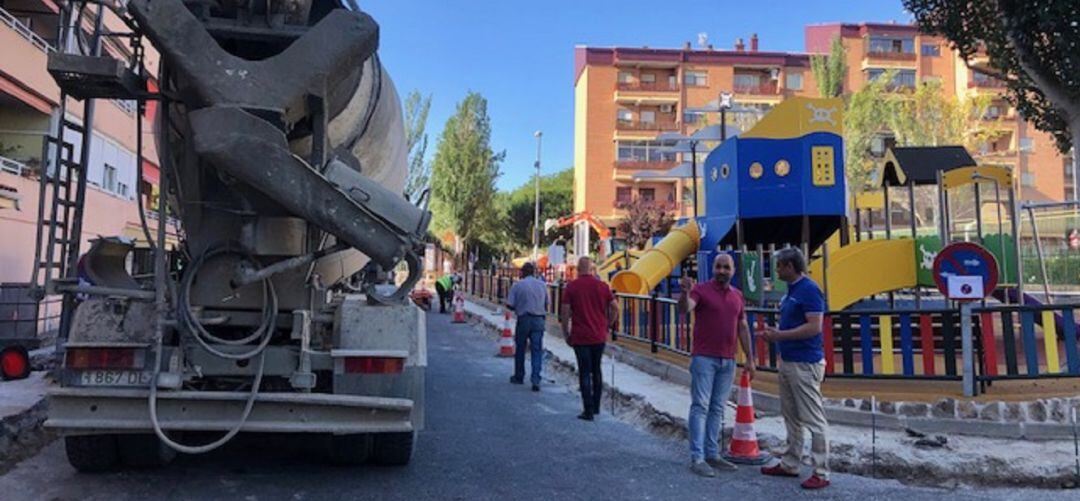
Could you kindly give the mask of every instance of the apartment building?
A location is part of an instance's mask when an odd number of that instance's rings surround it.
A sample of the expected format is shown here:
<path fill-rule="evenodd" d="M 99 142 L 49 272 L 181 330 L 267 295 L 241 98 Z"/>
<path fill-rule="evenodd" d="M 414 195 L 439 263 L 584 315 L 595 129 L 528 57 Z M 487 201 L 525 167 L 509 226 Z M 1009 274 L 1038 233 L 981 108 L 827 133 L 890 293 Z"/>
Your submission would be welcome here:
<path fill-rule="evenodd" d="M 29 280 L 33 264 L 38 200 L 38 180 L 43 164 L 43 139 L 59 121 L 60 91 L 47 71 L 47 56 L 56 49 L 60 7 L 52 0 L 0 0 L 0 162 L 0 250 L 0 282 L 25 282 Z M 149 106 L 143 129 L 143 179 L 137 179 L 136 107 L 134 102 L 99 100 L 96 105 L 89 156 L 88 184 L 83 232 L 84 241 L 100 236 L 121 235 L 137 239 L 141 234 L 136 198 L 152 192 L 159 175 L 156 151 L 152 134 L 153 105 Z M 126 60 L 131 54 L 119 39 L 107 39 L 102 46 L 111 56 Z M 83 103 L 69 99 L 67 107 L 68 120 L 82 124 Z M 106 29 L 118 32 L 128 31 L 118 18 L 109 13 L 104 20 Z M 82 140 L 79 131 L 66 130 L 65 140 L 73 143 L 77 159 Z M 92 30 L 94 9 L 88 8 L 82 23 L 85 30 Z M 156 54 L 148 49 L 147 60 L 152 72 L 156 67 Z"/>
<path fill-rule="evenodd" d="M 674 143 L 657 140 L 665 131 L 689 134 L 710 123 L 718 123 L 717 117 L 692 111 L 717 100 L 721 92 L 732 92 L 740 105 L 764 111 L 790 96 L 816 94 L 807 55 L 759 51 L 759 39 L 754 34 L 746 45 L 740 41 L 733 50 L 716 50 L 710 47 L 695 49 L 688 44 L 681 49 L 575 47 L 575 200 L 575 211 L 588 211 L 612 227 L 624 213 L 623 205 L 637 199 L 664 207 L 677 216 L 691 215 L 693 196 L 690 180 L 673 169 L 690 160 L 690 154 L 665 153 L 664 149 Z M 739 119 L 733 115 L 727 121 L 733 127 L 738 127 Z"/>
<path fill-rule="evenodd" d="M 665 132 L 691 133 L 707 123 L 719 123 L 716 114 L 701 115 L 691 111 L 717 99 L 721 92 L 730 92 L 739 106 L 765 111 L 789 96 L 819 96 L 809 65 L 810 53 L 828 53 L 832 39 L 839 36 L 848 53 L 844 92 L 855 91 L 887 71 L 895 70 L 894 86 L 913 87 L 920 82 L 939 80 L 944 91 L 959 97 L 985 93 L 993 98 L 983 120 L 999 133 L 979 151 L 972 152 L 979 162 L 1013 166 L 1020 175 L 1020 200 L 1039 201 L 1072 199 L 1074 187 L 1068 158 L 1058 153 L 1051 136 L 1024 122 L 1002 97 L 1003 83 L 966 67 L 943 39 L 922 34 L 912 25 L 866 23 L 811 25 L 805 28 L 805 53 L 768 52 L 759 50 L 760 41 L 752 35 L 747 45 L 738 40 L 732 50 L 715 50 L 711 47 L 671 49 L 579 46 L 575 48 L 575 120 L 574 125 L 575 211 L 589 211 L 612 227 L 625 212 L 619 207 L 636 198 L 665 207 L 676 217 L 691 215 L 692 189 L 680 163 L 690 160 L 689 154 L 665 153 L 663 148 L 671 144 L 656 140 Z M 873 149 L 881 155 L 891 143 L 891 137 L 883 136 L 874 142 Z M 743 121 L 739 115 L 728 115 L 727 123 L 738 128 Z"/>
<path fill-rule="evenodd" d="M 1021 200 L 1036 201 L 1075 199 L 1070 157 L 1059 153 L 1051 135 L 1037 130 L 1018 115 L 1002 96 L 1005 89 L 1004 83 L 991 76 L 969 68 L 949 47 L 946 40 L 920 33 L 916 26 L 878 23 L 844 24 L 808 25 L 805 30 L 805 46 L 808 53 L 828 53 L 832 39 L 839 37 L 846 49 L 848 70 L 844 84 L 845 91 L 858 90 L 870 80 L 889 70 L 895 71 L 893 86 L 913 88 L 917 83 L 935 80 L 941 82 L 943 91 L 959 98 L 981 95 L 991 96 L 991 104 L 982 120 L 997 133 L 981 150 L 970 152 L 980 163 L 1011 166 L 1018 174 Z M 890 142 L 887 136 L 875 142 L 875 147 L 882 150 Z M 975 67 L 986 59 L 974 61 Z"/>

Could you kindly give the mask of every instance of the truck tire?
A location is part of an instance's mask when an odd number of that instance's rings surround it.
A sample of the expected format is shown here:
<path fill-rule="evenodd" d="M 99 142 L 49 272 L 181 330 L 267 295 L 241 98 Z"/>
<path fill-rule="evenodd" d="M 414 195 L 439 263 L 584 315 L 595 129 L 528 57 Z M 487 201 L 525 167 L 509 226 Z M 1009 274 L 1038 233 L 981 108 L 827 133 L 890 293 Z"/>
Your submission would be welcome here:
<path fill-rule="evenodd" d="M 65 449 L 69 463 L 78 471 L 84 473 L 98 473 L 110 470 L 118 463 L 119 457 L 117 437 L 113 435 L 76 435 L 65 437 Z"/>
<path fill-rule="evenodd" d="M 374 435 L 372 453 L 374 462 L 379 465 L 394 466 L 400 466 L 407 465 L 410 461 L 413 452 L 415 441 L 415 430 L 414 432 L 394 433 L 384 433 Z"/>
<path fill-rule="evenodd" d="M 126 466 L 134 468 L 158 468 L 168 465 L 177 455 L 176 451 L 164 443 L 154 434 L 123 434 L 117 436 L 118 449 L 120 461 Z"/>
<path fill-rule="evenodd" d="M 347 434 L 345 435 L 330 435 L 328 447 L 331 462 L 337 465 L 344 466 L 355 466 L 363 464 L 367 461 L 370 456 L 371 444 L 371 437 L 367 434 Z"/>

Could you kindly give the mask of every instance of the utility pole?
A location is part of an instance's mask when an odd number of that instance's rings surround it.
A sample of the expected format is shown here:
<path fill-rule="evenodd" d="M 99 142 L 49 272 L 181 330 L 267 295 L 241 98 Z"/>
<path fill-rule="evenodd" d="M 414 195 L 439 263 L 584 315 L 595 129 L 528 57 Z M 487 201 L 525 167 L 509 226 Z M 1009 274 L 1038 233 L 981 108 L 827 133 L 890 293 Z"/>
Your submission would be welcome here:
<path fill-rule="evenodd" d="M 536 172 L 535 175 L 535 196 L 534 219 L 533 242 L 533 249 L 532 260 L 535 262 L 538 258 L 538 249 L 540 237 L 539 217 L 540 207 L 540 180 L 541 158 L 542 131 L 537 130 L 534 134 L 537 140 L 537 151 L 535 165 Z"/>

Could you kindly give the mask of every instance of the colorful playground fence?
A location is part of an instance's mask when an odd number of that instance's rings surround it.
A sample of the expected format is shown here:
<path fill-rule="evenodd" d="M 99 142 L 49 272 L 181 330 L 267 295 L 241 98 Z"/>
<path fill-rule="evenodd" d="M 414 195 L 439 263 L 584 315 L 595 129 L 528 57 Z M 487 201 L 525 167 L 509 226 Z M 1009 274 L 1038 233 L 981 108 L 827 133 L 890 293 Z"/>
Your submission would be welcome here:
<path fill-rule="evenodd" d="M 961 380 L 964 368 L 959 309 L 894 310 L 848 310 L 827 312 L 823 326 L 824 354 L 827 377 L 864 379 Z M 1077 337 L 1080 332 L 1080 304 L 1061 305 L 1013 305 L 975 306 L 972 332 L 975 361 L 975 379 L 984 385 L 999 380 L 1080 377 L 1080 348 Z M 653 296 L 617 294 L 619 314 L 612 336 L 614 340 L 641 343 L 653 353 L 665 352 L 680 356 L 689 356 L 692 344 L 692 315 L 678 312 L 677 300 Z M 501 304 L 517 275 L 499 271 L 482 270 L 466 275 L 466 291 L 471 295 Z M 774 371 L 778 368 L 779 356 L 775 344 L 766 342 L 759 336 L 753 336 L 753 359 L 758 370 Z M 760 332 L 766 325 L 776 325 L 778 310 L 747 306 L 747 318 L 752 333 Z M 549 314 L 558 315 L 564 282 L 549 282 Z"/>

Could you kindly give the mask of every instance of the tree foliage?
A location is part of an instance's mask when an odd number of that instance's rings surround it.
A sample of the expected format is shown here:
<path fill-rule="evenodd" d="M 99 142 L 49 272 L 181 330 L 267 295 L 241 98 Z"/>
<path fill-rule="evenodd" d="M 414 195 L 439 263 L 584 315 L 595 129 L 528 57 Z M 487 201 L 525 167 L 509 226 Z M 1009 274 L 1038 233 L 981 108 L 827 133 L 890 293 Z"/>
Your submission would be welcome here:
<path fill-rule="evenodd" d="M 878 136 L 892 136 L 897 146 L 930 146 L 963 145 L 970 151 L 977 151 L 997 133 L 982 118 L 991 102 L 989 96 L 978 96 L 959 99 L 944 91 L 939 81 L 928 81 L 917 84 L 913 89 L 895 88 L 893 82 L 896 73 L 889 71 L 870 82 L 860 90 L 848 96 L 844 117 L 846 172 L 849 186 L 855 193 L 870 188 L 871 178 L 881 160 L 871 154 L 871 142 Z"/>
<path fill-rule="evenodd" d="M 426 131 L 426 125 L 431 103 L 431 95 L 423 96 L 414 89 L 406 98 L 404 105 L 404 122 L 409 171 L 404 190 L 407 199 L 414 200 L 430 185 L 431 164 L 424 161 L 428 144 L 428 137 Z"/>
<path fill-rule="evenodd" d="M 1066 152 L 1080 140 L 1080 3 L 1075 0 L 903 0 L 904 5 L 914 16 L 922 31 L 945 37 L 968 65 L 1003 81 L 1008 87 L 1007 97 L 1023 117 L 1033 123 L 1037 129 L 1052 133 L 1061 152 Z M 1073 155 L 1074 168 L 1080 169 L 1080 155 Z M 986 64 L 978 64 L 983 53 Z"/>
<path fill-rule="evenodd" d="M 506 247 L 510 250 L 519 252 L 523 250 L 532 248 L 535 202 L 535 177 L 511 191 L 499 194 L 499 206 L 500 218 L 505 229 Z M 573 169 L 569 168 L 540 178 L 540 226 L 542 231 L 546 219 L 555 219 L 570 215 L 573 210 Z M 545 247 L 558 238 L 569 238 L 572 231 L 571 227 L 541 233 L 540 247 Z"/>
<path fill-rule="evenodd" d="M 674 224 L 674 220 L 663 207 L 651 202 L 638 198 L 622 207 L 626 210 L 626 214 L 619 222 L 617 228 L 620 234 L 624 236 L 628 245 L 635 248 L 643 248 L 654 235 L 662 235 L 667 233 Z"/>
<path fill-rule="evenodd" d="M 495 182 L 500 174 L 499 166 L 506 152 L 495 153 L 490 146 L 491 128 L 486 99 L 477 93 L 471 92 L 457 106 L 455 114 L 448 119 L 439 138 L 431 172 L 433 226 L 438 229 L 447 229 L 453 232 L 463 245 L 468 246 L 481 240 L 494 229 L 496 221 L 494 202 L 496 191 Z"/>
<path fill-rule="evenodd" d="M 821 97 L 840 97 L 843 93 L 843 83 L 847 71 L 846 56 L 846 51 L 839 37 L 833 37 L 828 55 L 811 55 L 810 59 L 811 65 L 811 71 L 815 79 Z"/>

